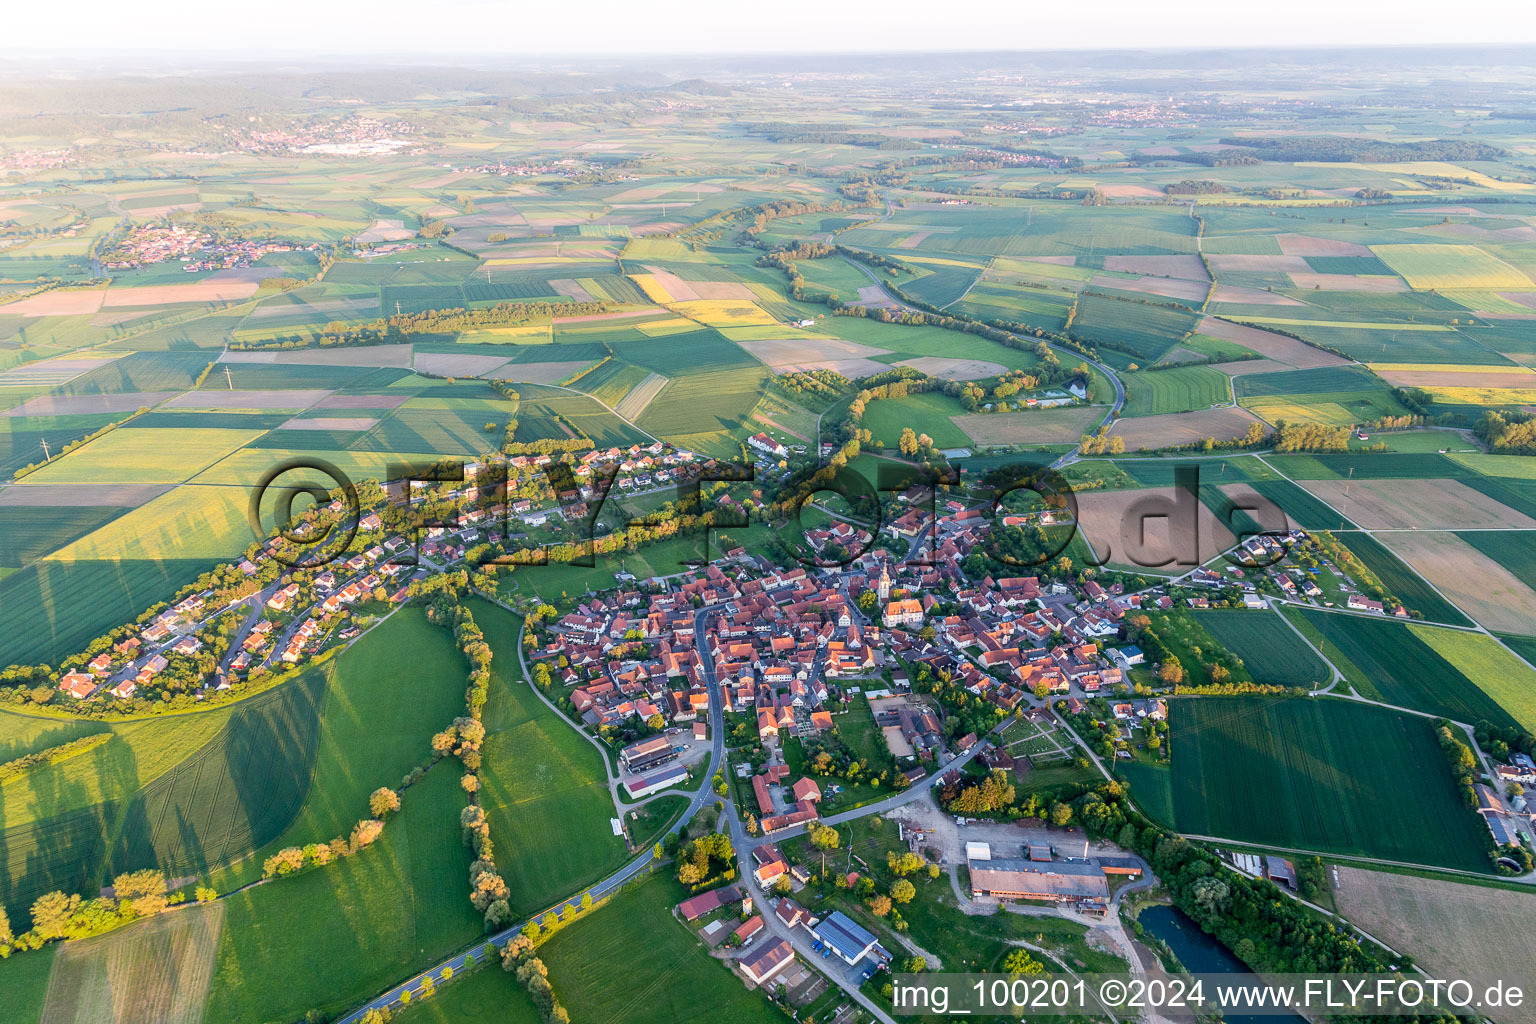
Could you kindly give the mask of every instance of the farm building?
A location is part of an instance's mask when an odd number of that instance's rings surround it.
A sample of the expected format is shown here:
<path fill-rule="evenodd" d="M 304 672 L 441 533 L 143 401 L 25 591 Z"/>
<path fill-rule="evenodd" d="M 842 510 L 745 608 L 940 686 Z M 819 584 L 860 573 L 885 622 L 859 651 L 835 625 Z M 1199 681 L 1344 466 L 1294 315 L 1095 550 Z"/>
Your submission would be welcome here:
<path fill-rule="evenodd" d="M 753 955 L 741 959 L 737 962 L 744 974 L 756 984 L 762 985 L 788 967 L 796 957 L 788 940 L 781 940 L 766 946 Z"/>
<path fill-rule="evenodd" d="M 678 904 L 677 909 L 685 920 L 693 921 L 726 905 L 740 900 L 742 895 L 741 890 L 735 886 L 726 886 L 700 894 Z"/>
<path fill-rule="evenodd" d="M 642 771 L 660 764 L 675 756 L 670 740 L 664 736 L 656 736 L 630 744 L 620 752 L 621 763 L 628 771 Z"/>
<path fill-rule="evenodd" d="M 1104 902 L 1109 896 L 1107 881 L 1103 869 L 1096 865 L 1073 862 L 1054 862 L 1045 867 L 1037 862 L 1021 859 L 993 859 L 985 862 L 973 862 L 969 864 L 973 896 L 989 896 L 1002 899 L 1041 899 L 1061 902 L 1074 901 Z"/>
<path fill-rule="evenodd" d="M 624 783 L 625 788 L 631 798 L 635 800 L 686 781 L 688 777 L 687 769 L 681 765 L 673 765 L 666 768 L 644 775 L 626 779 Z"/>

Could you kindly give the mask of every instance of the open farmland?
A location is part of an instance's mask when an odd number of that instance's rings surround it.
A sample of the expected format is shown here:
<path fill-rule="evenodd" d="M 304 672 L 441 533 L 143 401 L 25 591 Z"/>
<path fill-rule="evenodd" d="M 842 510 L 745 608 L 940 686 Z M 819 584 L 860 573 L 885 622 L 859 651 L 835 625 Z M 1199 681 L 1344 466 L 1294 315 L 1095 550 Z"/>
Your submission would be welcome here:
<path fill-rule="evenodd" d="M 1348 532 L 1339 538 L 1378 579 L 1385 588 L 1403 602 L 1409 612 L 1430 620 L 1460 626 L 1468 626 L 1472 623 L 1453 603 L 1402 560 L 1384 542 L 1403 536 L 1416 535 L 1411 531 L 1407 533 L 1383 532 L 1378 536 L 1363 532 Z"/>
<path fill-rule="evenodd" d="M 178 483 L 189 478 L 259 436 L 259 432 L 205 428 L 140 429 L 121 427 L 76 449 L 29 476 L 31 483 L 116 483 L 133 484 Z"/>
<path fill-rule="evenodd" d="M 1123 366 L 1133 362 L 1148 365 L 1154 363 L 1176 344 L 1195 330 L 1198 319 L 1194 313 L 1157 306 L 1090 295 L 1079 299 L 1078 311 L 1071 328 L 1071 335 L 1088 344 L 1099 346 L 1107 357 Z"/>
<path fill-rule="evenodd" d="M 1177 507 L 1174 488 L 1150 488 L 1118 491 L 1087 491 L 1077 495 L 1080 529 L 1099 562 L 1184 572 L 1230 548 L 1235 539 L 1207 505 L 1196 502 L 1196 525 L 1190 530 L 1183 516 L 1170 516 L 1170 510 Z"/>
<path fill-rule="evenodd" d="M 1488 531 L 1473 531 L 1458 535 L 1462 540 L 1503 567 L 1527 586 L 1536 587 L 1536 548 L 1532 548 L 1532 535 L 1521 532 Z"/>
<path fill-rule="evenodd" d="M 614 812 L 600 753 L 536 697 L 517 667 L 517 621 L 510 613 L 482 601 L 471 607 L 493 649 L 493 685 L 485 716 L 488 734 L 483 750 L 481 802 L 488 814 L 498 851 L 498 866 L 509 884 L 514 915 L 539 910 L 619 865 L 626 853 L 624 841 L 614 836 L 609 824 Z"/>
<path fill-rule="evenodd" d="M 1127 394 L 1127 402 L 1123 415 L 1130 417 L 1177 413 L 1206 409 L 1214 405 L 1230 403 L 1229 378 L 1217 370 L 1202 366 L 1194 366 L 1146 371 L 1124 377 Z"/>
<path fill-rule="evenodd" d="M 1261 498 L 1272 503 L 1282 511 L 1290 521 L 1305 529 L 1331 530 L 1351 528 L 1353 523 L 1303 488 L 1288 480 L 1259 480 L 1249 485 L 1226 485 L 1225 489 L 1230 497 L 1244 499 L 1243 488 L 1248 487 Z"/>
<path fill-rule="evenodd" d="M 1366 697 L 1471 724 L 1484 720 L 1506 725 L 1515 723 L 1511 711 L 1427 643 L 1408 624 L 1384 618 L 1300 608 L 1295 613 L 1322 637 L 1322 650 L 1346 675 L 1363 680 Z"/>
<path fill-rule="evenodd" d="M 1393 948 L 1411 951 L 1416 963 L 1426 972 L 1465 978 L 1482 990 L 1507 977 L 1528 976 L 1536 969 L 1536 938 L 1521 923 L 1536 911 L 1536 894 L 1443 879 L 1416 877 L 1341 865 L 1336 868 L 1339 883 L 1333 894 L 1340 913 Z M 1491 1017 L 1503 1024 L 1529 1024 L 1536 1019 L 1536 1009 L 1528 1005 L 1493 1010 Z"/>
<path fill-rule="evenodd" d="M 1470 631 L 1445 629 L 1421 624 L 1413 624 L 1409 627 L 1416 637 L 1453 665 L 1482 690 L 1490 695 L 1526 730 L 1536 729 L 1536 672 L 1492 637 Z"/>
<path fill-rule="evenodd" d="M 982 413 L 955 415 L 950 418 L 977 445 L 1042 445 L 1075 443 L 1102 419 L 1104 411 L 1096 407 L 1076 406 L 1057 409 L 1041 409 L 1007 413 Z"/>
<path fill-rule="evenodd" d="M 363 851 L 320 869 L 241 891 L 227 898 L 225 924 L 219 940 L 215 973 L 204 1015 L 204 1024 L 240 1024 L 297 1019 L 317 1006 L 335 1014 L 482 935 L 483 923 L 464 896 L 464 880 L 472 857 L 459 838 L 458 813 L 463 799 L 453 767 L 442 764 L 409 791 L 400 812 L 391 818 L 380 840 Z"/>
<path fill-rule="evenodd" d="M 98 937 L 66 943 L 54 961 L 45 1004 L 38 1024 L 128 1024 L 151 1020 L 168 1024 L 202 1024 L 204 1003 L 212 980 L 215 956 L 224 918 L 224 905 L 215 903 L 182 909 Z"/>
<path fill-rule="evenodd" d="M 1404 478 L 1367 480 L 1308 480 L 1302 485 L 1366 529 L 1536 529 L 1536 521 L 1486 496 L 1457 480 L 1445 479 L 1416 480 Z"/>
<path fill-rule="evenodd" d="M 1334 353 L 1327 352 L 1286 335 L 1212 316 L 1206 316 L 1199 322 L 1198 331 L 1202 334 L 1239 345 L 1269 360 L 1298 368 L 1344 365 L 1348 361 Z M 1239 363 L 1233 368 L 1240 373 L 1243 366 Z"/>
<path fill-rule="evenodd" d="M 1430 244 L 1392 244 L 1371 246 L 1376 256 L 1404 278 L 1414 289 L 1531 289 L 1536 282 L 1513 266 L 1475 246 Z"/>
<path fill-rule="evenodd" d="M 172 877 L 201 874 L 218 865 L 243 858 L 287 828 L 307 793 L 314 754 L 316 705 L 323 691 L 324 678 L 312 675 L 227 710 L 115 727 L 113 738 L 85 756 L 49 766 L 2 789 L 6 826 L 0 862 L 0 902 L 16 911 L 52 888 L 80 891 L 122 871 L 159 866 Z"/>
<path fill-rule="evenodd" d="M 1528 632 L 1536 621 L 1536 592 L 1503 562 L 1489 556 L 1477 546 L 1482 533 L 1425 532 L 1382 533 L 1378 539 L 1475 621 L 1489 629 L 1510 632 Z M 1526 547 L 1532 543 L 1530 534 L 1517 534 Z"/>
<path fill-rule="evenodd" d="M 531 999 L 511 974 L 493 967 L 479 970 L 469 977 L 454 980 L 453 984 L 441 988 L 428 1000 L 415 1002 L 411 1007 L 394 1015 L 395 1024 L 463 1024 L 467 1021 L 494 1021 L 498 1024 L 540 1024 L 541 1018 Z"/>
<path fill-rule="evenodd" d="M 710 1019 L 755 1024 L 782 1021 L 783 1015 L 756 992 L 747 990 L 725 965 L 717 961 L 672 914 L 672 906 L 684 897 L 683 890 L 664 877 L 654 877 L 618 895 L 595 915 L 561 930 L 539 949 L 551 982 L 573 1019 L 600 1024 L 637 1024 L 658 1020 Z M 631 954 L 637 948 L 647 951 L 642 959 Z"/>
<path fill-rule="evenodd" d="M 1110 435 L 1122 438 L 1128 451 L 1168 448 L 1197 443 L 1209 438 L 1225 441 L 1246 437 L 1251 425 L 1260 421 L 1245 409 L 1228 406 L 1200 411 L 1131 417 L 1117 420 Z"/>
<path fill-rule="evenodd" d="M 1295 633 L 1277 613 L 1265 611 L 1213 609 L 1194 612 L 1195 620 L 1221 644 L 1242 659 L 1245 667 L 1256 683 L 1263 685 L 1304 686 L 1327 683 L 1333 676 L 1321 659 L 1301 642 Z"/>
<path fill-rule="evenodd" d="M 904 428 L 910 428 L 920 434 L 928 434 L 939 448 L 961 447 L 972 443 L 973 436 L 962 427 L 976 420 L 1004 414 L 965 415 L 962 407 L 956 399 L 937 392 L 929 392 L 898 398 L 869 401 L 863 419 L 863 426 L 872 431 L 875 440 L 884 442 L 887 448 L 895 449 Z"/>
<path fill-rule="evenodd" d="M 1480 871 L 1488 870 L 1479 818 L 1459 800 L 1429 721 L 1384 709 L 1331 699 L 1198 697 L 1169 701 L 1175 819 L 1179 831 L 1261 845 L 1307 849 Z M 1413 807 L 1423 827 L 1405 830 L 1395 826 L 1402 800 Z M 1400 800 L 1379 800 L 1381 778 L 1394 778 Z"/>
<path fill-rule="evenodd" d="M 141 611 L 174 595 L 177 590 L 212 566 L 209 559 L 174 559 L 127 561 L 61 561 L 41 560 L 17 572 L 0 577 L 0 662 L 11 664 L 55 663 L 115 626 L 135 619 Z"/>

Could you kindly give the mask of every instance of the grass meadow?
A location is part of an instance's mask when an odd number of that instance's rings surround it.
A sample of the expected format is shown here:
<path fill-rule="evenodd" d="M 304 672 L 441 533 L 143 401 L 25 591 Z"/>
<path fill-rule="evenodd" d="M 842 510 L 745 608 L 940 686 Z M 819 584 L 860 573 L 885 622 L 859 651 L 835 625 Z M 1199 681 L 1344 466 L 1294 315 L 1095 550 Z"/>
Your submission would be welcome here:
<path fill-rule="evenodd" d="M 623 840 L 613 835 L 610 820 L 615 814 L 601 755 L 582 735 L 536 697 L 517 666 L 517 631 L 520 621 L 514 614 L 479 600 L 471 607 L 493 650 L 493 684 L 485 715 L 488 734 L 483 749 L 481 804 L 486 809 L 498 853 L 498 865 L 511 890 L 509 901 L 515 915 L 538 911 L 619 866 L 627 854 Z"/>
<path fill-rule="evenodd" d="M 748 991 L 726 966 L 714 959 L 688 928 L 672 916 L 672 907 L 686 895 L 666 875 L 658 875 L 616 896 L 598 912 L 560 931 L 540 947 L 539 954 L 549 969 L 549 980 L 573 1019 L 591 1024 L 647 1024 L 654 1021 L 718 1020 L 741 1024 L 769 1024 L 785 1017 L 756 991 Z"/>

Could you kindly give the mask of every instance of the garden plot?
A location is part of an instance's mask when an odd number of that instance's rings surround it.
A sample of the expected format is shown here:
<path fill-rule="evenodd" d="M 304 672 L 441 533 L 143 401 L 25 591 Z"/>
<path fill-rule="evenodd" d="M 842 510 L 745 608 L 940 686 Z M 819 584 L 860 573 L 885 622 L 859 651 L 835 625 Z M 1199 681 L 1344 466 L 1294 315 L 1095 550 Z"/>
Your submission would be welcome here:
<path fill-rule="evenodd" d="M 1453 479 L 1398 479 L 1340 480 L 1299 480 L 1303 486 L 1364 528 L 1381 530 L 1488 529 L 1536 530 L 1535 520 Z"/>

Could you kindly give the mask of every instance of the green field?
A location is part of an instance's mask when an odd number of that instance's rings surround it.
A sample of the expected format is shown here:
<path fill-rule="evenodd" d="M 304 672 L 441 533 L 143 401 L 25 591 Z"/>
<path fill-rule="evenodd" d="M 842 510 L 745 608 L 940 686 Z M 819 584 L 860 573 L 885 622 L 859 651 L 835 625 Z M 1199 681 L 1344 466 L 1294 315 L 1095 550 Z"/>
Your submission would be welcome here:
<path fill-rule="evenodd" d="M 498 959 L 493 959 L 467 977 L 453 979 L 450 984 L 440 986 L 430 999 L 419 1000 L 403 1011 L 397 1011 L 393 1019 L 394 1024 L 518 1024 L 539 1024 L 541 1018 L 531 999 L 513 976 L 501 969 Z"/>
<path fill-rule="evenodd" d="M 573 1020 L 591 1024 L 648 1024 L 659 1021 L 709 1020 L 745 1024 L 783 1022 L 784 1016 L 756 992 L 750 992 L 724 965 L 713 959 L 697 938 L 671 915 L 672 906 L 686 895 L 666 876 L 652 876 L 648 881 L 616 896 L 595 914 L 560 931 L 540 947 L 539 954 L 549 969 L 549 981 Z"/>
<path fill-rule="evenodd" d="M 323 841 L 349 832 L 353 823 L 366 815 L 369 793 L 380 786 L 397 786 L 410 768 L 428 760 L 430 737 L 463 712 L 464 661 L 447 630 L 429 624 L 421 607 L 410 606 L 401 609 L 320 670 L 330 679 L 320 711 L 312 785 L 292 824 L 259 853 L 264 856 L 283 846 Z M 220 889 L 254 877 L 260 871 L 259 855 L 216 879 Z M 412 667 L 400 663 L 399 650 L 414 651 Z"/>
<path fill-rule="evenodd" d="M 1531 288 L 1531 279 L 1509 264 L 1474 246 L 1431 244 L 1392 244 L 1371 246 L 1375 255 L 1416 289 L 1466 289 Z"/>
<path fill-rule="evenodd" d="M 168 598 L 215 563 L 207 559 L 120 562 L 102 561 L 63 562 L 43 560 L 0 579 L 0 664 L 55 664 L 119 624 L 133 621 L 141 611 Z"/>
<path fill-rule="evenodd" d="M 1178 608 L 1171 611 L 1151 613 L 1152 627 L 1156 634 L 1179 660 L 1185 669 L 1187 682 L 1193 685 L 1209 684 L 1209 669 L 1213 663 L 1210 654 L 1223 646 L 1205 627 L 1203 621 L 1196 618 L 1193 610 Z M 1233 683 L 1252 682 L 1251 672 L 1247 664 L 1227 666 Z"/>
<path fill-rule="evenodd" d="M 402 810 L 388 822 L 382 838 L 366 850 L 325 867 L 245 890 L 226 899 L 226 917 L 205 1019 L 210 1024 L 285 1024 L 316 1008 L 335 1013 L 432 964 L 481 934 L 484 923 L 469 903 L 466 880 L 471 854 L 461 841 L 458 817 L 464 801 L 454 763 L 440 764 L 404 796 Z"/>
<path fill-rule="evenodd" d="M 1474 473 L 1447 456 L 1436 453 L 1350 453 L 1265 455 L 1265 461 L 1287 477 L 1297 480 L 1354 479 L 1449 479 L 1476 478 Z"/>
<path fill-rule="evenodd" d="M 1218 370 L 1203 366 L 1190 366 L 1139 372 L 1121 377 L 1128 394 L 1123 416 L 1141 416 L 1201 410 L 1230 401 L 1228 386 L 1229 378 Z"/>
<path fill-rule="evenodd" d="M 182 482 L 259 436 L 259 432 L 231 429 L 195 428 L 142 429 L 134 427 L 120 427 L 76 449 L 29 476 L 29 483 L 170 484 Z"/>
<path fill-rule="evenodd" d="M 1170 766 L 1143 761 L 1118 761 L 1115 768 L 1116 775 L 1128 784 L 1137 807 L 1145 814 L 1165 827 L 1172 828 L 1174 821 L 1172 782 L 1172 770 Z"/>
<path fill-rule="evenodd" d="M 1266 396 L 1286 396 L 1359 391 L 1383 388 L 1381 382 L 1365 368 L 1352 365 L 1345 365 L 1247 375 L 1233 379 L 1234 389 L 1239 399 Z"/>
<path fill-rule="evenodd" d="M 1483 850 L 1485 828 L 1476 815 L 1462 804 L 1428 720 L 1356 703 L 1330 699 L 1196 698 L 1170 700 L 1173 803 L 1178 830 L 1259 845 L 1306 849 L 1481 871 L 1490 868 Z M 1412 806 L 1413 821 L 1404 821 L 1401 810 Z"/>
<path fill-rule="evenodd" d="M 1536 730 L 1536 671 L 1513 655 L 1492 638 L 1479 633 L 1415 624 L 1409 627 L 1416 637 L 1449 662 L 1495 700 L 1527 731 Z"/>
<path fill-rule="evenodd" d="M 1294 611 L 1324 638 L 1323 651 L 1348 676 L 1351 668 L 1376 692 L 1363 694 L 1392 704 L 1469 723 L 1487 720 L 1503 726 L 1515 724 L 1514 718 L 1499 702 L 1418 637 L 1408 624 L 1396 620 L 1298 608 Z"/>
<path fill-rule="evenodd" d="M 903 429 L 909 427 L 919 434 L 927 433 L 939 448 L 964 447 L 972 444 L 971 438 L 951 421 L 950 416 L 962 415 L 965 411 L 956 399 L 937 392 L 928 392 L 897 399 L 884 399 L 868 402 L 862 424 L 873 433 L 875 440 L 884 442 L 887 449 L 895 453 Z"/>
<path fill-rule="evenodd" d="M 509 901 L 515 916 L 538 911 L 619 866 L 627 855 L 623 840 L 614 836 L 609 822 L 615 815 L 601 755 L 578 731 L 537 699 L 516 664 L 518 617 L 496 606 L 478 600 L 470 606 L 493 651 L 493 685 L 484 717 L 488 733 L 483 749 L 481 804 L 486 809 L 498 855 L 498 866 L 511 891 Z"/>
<path fill-rule="evenodd" d="M 1082 342 L 1100 347 L 1102 355 L 1118 368 L 1126 368 L 1131 362 L 1150 366 L 1194 329 L 1198 318 L 1193 312 L 1145 303 L 1125 301 L 1092 295 L 1079 298 L 1077 314 L 1069 334 Z"/>
<path fill-rule="evenodd" d="M 1431 621 L 1463 626 L 1471 625 L 1471 621 L 1454 605 L 1375 538 L 1367 534 L 1356 532 L 1346 532 L 1337 536 L 1380 580 L 1387 590 L 1397 596 L 1411 612 L 1416 611 Z"/>
<path fill-rule="evenodd" d="M 1240 658 L 1256 683 L 1267 685 L 1303 686 L 1328 682 L 1333 677 L 1325 663 L 1303 643 L 1277 613 L 1246 610 L 1213 609 L 1193 612 L 1196 621 L 1217 640 Z"/>
<path fill-rule="evenodd" d="M 1354 391 L 1243 398 L 1239 400 L 1241 405 L 1272 424 L 1281 421 L 1318 423 L 1331 426 L 1350 426 L 1371 422 L 1385 417 L 1407 415 L 1408 411 L 1384 388 Z"/>
<path fill-rule="evenodd" d="M 59 945 L 51 944 L 39 950 L 0 959 L 0 990 L 4 991 L 8 1018 L 22 1024 L 32 1024 L 39 1019 L 46 999 L 51 970 Z"/>

